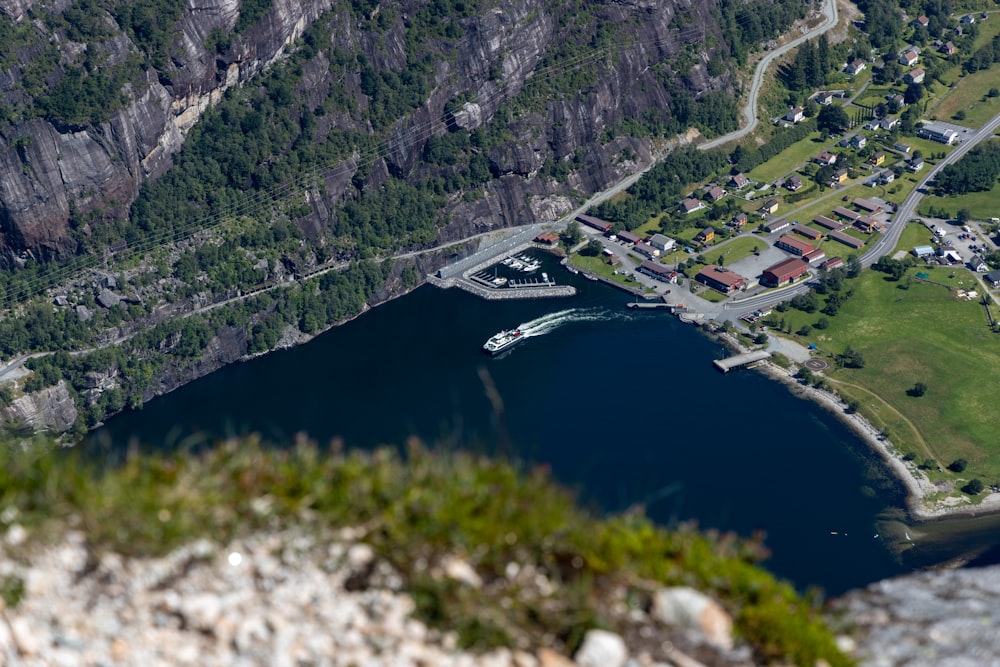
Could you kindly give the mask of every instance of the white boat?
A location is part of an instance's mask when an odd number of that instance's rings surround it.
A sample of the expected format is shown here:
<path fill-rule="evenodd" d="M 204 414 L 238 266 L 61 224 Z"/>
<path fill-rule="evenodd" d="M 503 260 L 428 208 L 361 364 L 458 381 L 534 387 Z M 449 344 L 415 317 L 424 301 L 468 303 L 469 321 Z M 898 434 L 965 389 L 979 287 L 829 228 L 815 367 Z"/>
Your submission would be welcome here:
<path fill-rule="evenodd" d="M 501 331 L 489 338 L 483 346 L 484 350 L 494 356 L 518 343 L 524 338 L 523 333 L 518 329 L 506 330 Z"/>

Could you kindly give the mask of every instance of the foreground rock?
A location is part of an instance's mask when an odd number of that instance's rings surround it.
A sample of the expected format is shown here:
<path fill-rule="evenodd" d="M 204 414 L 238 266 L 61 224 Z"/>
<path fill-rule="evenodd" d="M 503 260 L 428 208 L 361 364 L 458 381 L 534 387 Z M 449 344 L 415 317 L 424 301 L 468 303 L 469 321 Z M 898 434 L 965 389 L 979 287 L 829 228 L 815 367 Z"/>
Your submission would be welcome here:
<path fill-rule="evenodd" d="M 854 652 L 862 665 L 876 667 L 979 667 L 1000 665 L 1000 567 L 923 573 L 879 582 L 863 590 L 851 593 L 835 603 L 835 608 L 844 614 L 852 629 Z"/>

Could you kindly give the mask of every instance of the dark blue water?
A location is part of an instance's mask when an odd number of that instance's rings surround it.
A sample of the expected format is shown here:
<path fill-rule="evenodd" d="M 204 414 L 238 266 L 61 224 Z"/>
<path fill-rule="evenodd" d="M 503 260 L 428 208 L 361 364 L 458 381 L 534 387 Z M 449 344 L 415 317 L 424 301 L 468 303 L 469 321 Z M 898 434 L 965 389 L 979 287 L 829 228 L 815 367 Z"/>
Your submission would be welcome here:
<path fill-rule="evenodd" d="M 348 447 L 403 443 L 410 436 L 551 465 L 555 477 L 578 491 L 583 503 L 614 512 L 643 502 L 649 515 L 666 525 L 683 519 L 747 536 L 762 530 L 773 555 L 765 565 L 801 588 L 818 585 L 831 595 L 902 571 L 902 567 L 874 536 L 878 513 L 900 501 L 892 492 L 873 492 L 855 437 L 829 413 L 790 394 L 785 387 L 751 371 L 722 375 L 713 370 L 711 360 L 725 355 L 719 345 L 665 313 L 627 311 L 628 295 L 602 285 L 580 280 L 581 294 L 569 299 L 489 303 L 457 290 L 443 291 L 427 286 L 324 334 L 307 345 L 231 366 L 146 405 L 141 411 L 115 417 L 94 437 L 119 447 L 133 437 L 151 446 L 176 445 L 195 432 L 215 437 L 256 431 L 281 442 L 302 431 L 321 442 L 341 437 Z M 480 346 L 495 331 L 548 316 L 549 323 L 502 358 L 488 358 Z"/>

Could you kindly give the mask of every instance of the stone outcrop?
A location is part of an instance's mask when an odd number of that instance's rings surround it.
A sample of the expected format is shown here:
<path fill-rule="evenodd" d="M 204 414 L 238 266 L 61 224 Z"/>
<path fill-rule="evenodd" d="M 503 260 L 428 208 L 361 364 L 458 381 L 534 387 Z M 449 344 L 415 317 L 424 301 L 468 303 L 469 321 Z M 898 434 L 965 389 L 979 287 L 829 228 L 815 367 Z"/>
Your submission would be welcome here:
<path fill-rule="evenodd" d="M 970 667 L 1000 664 L 1000 566 L 985 568 L 926 572 L 878 582 L 862 590 L 851 592 L 835 603 L 834 608 L 846 624 L 849 637 L 844 643 L 864 667 Z"/>
<path fill-rule="evenodd" d="M 67 431 L 73 426 L 78 414 L 76 406 L 65 381 L 60 381 L 56 385 L 18 397 L 8 406 L 0 410 L 0 418 L 4 425 L 15 430 L 42 431 L 61 433 Z"/>
<path fill-rule="evenodd" d="M 549 648 L 499 648 L 482 654 L 458 650 L 455 633 L 432 629 L 414 617 L 415 606 L 401 575 L 357 537 L 364 531 L 291 528 L 247 535 L 223 544 L 200 539 L 161 557 L 131 557 L 91 551 L 81 533 L 69 532 L 51 546 L 34 545 L 26 528 L 11 522 L 0 539 L 0 578 L 11 591 L 23 583 L 23 594 L 5 612 L 0 628 L 0 664 L 27 667 L 70 664 L 200 665 L 412 665 L 506 667 L 748 667 L 758 663 L 746 648 L 705 650 L 705 638 L 692 640 L 691 611 L 715 604 L 693 589 L 664 589 L 649 616 L 634 608 L 626 613 L 631 631 L 588 630 L 572 658 Z M 1000 649 L 1000 567 L 923 573 L 880 582 L 834 602 L 832 614 L 845 630 L 840 642 L 863 666 L 954 667 L 995 665 Z M 660 617 L 669 608 L 680 609 L 667 626 Z M 263 498 L 254 511 L 267 511 Z"/>

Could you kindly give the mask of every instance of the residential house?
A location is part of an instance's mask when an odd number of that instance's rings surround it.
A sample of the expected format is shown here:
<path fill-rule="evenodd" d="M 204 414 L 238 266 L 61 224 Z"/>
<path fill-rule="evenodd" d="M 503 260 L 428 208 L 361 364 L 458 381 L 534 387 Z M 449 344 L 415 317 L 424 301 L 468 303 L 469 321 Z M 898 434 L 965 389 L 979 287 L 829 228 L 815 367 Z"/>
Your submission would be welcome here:
<path fill-rule="evenodd" d="M 929 24 L 929 20 L 927 16 L 921 15 L 913 20 L 910 24 L 913 27 L 920 27 L 927 28 Z"/>
<path fill-rule="evenodd" d="M 989 272 L 984 275 L 984 279 L 991 287 L 996 288 L 1000 287 L 1000 270 L 995 270 Z"/>
<path fill-rule="evenodd" d="M 817 92 L 813 99 L 816 103 L 822 105 L 826 106 L 832 104 L 834 97 L 833 92 Z"/>
<path fill-rule="evenodd" d="M 840 169 L 835 171 L 832 175 L 828 185 L 832 187 L 842 184 L 848 179 L 848 169 Z"/>
<path fill-rule="evenodd" d="M 612 223 L 609 222 L 596 217 L 582 214 L 576 216 L 577 221 L 587 226 L 597 230 L 603 233 L 609 233 L 612 227 Z"/>
<path fill-rule="evenodd" d="M 737 228 L 744 226 L 748 221 L 748 215 L 744 212 L 739 212 L 728 224 L 729 226 Z"/>
<path fill-rule="evenodd" d="M 779 238 L 775 245 L 775 247 L 786 251 L 794 255 L 801 256 L 815 249 L 815 245 L 806 242 L 788 234 Z"/>
<path fill-rule="evenodd" d="M 894 105 L 896 109 L 901 109 L 906 106 L 905 97 L 901 94 L 890 94 L 886 96 L 887 101 L 889 105 Z"/>
<path fill-rule="evenodd" d="M 859 59 L 855 59 L 845 67 L 844 71 L 848 74 L 852 76 L 856 76 L 866 69 L 867 65 L 863 60 Z"/>
<path fill-rule="evenodd" d="M 786 219 L 779 219 L 763 226 L 762 229 L 768 234 L 783 230 L 791 226 L 789 221 Z"/>
<path fill-rule="evenodd" d="M 649 260 L 644 260 L 636 270 L 639 272 L 662 282 L 671 283 L 677 283 L 677 272 L 659 263 Z"/>
<path fill-rule="evenodd" d="M 793 123 L 797 123 L 802 121 L 805 117 L 804 112 L 804 108 L 800 106 L 791 107 L 785 116 L 785 120 Z"/>
<path fill-rule="evenodd" d="M 895 175 L 892 170 L 886 169 L 881 172 L 879 176 L 879 181 L 882 185 L 886 185 L 893 182 L 895 179 Z"/>
<path fill-rule="evenodd" d="M 966 25 L 973 25 L 976 21 L 976 17 L 972 14 L 968 14 L 970 15 L 965 15 L 960 18 L 960 23 Z"/>
<path fill-rule="evenodd" d="M 767 199 L 762 205 L 759 210 L 759 213 L 763 216 L 772 215 L 776 213 L 779 207 L 779 203 L 777 199 Z"/>
<path fill-rule="evenodd" d="M 715 238 L 715 232 L 714 228 L 710 227 L 706 227 L 699 232 L 695 238 L 695 241 L 701 243 L 707 243 L 711 241 Z"/>
<path fill-rule="evenodd" d="M 834 165 L 837 161 L 837 155 L 827 151 L 823 151 L 814 158 L 815 162 L 821 165 L 828 166 Z"/>
<path fill-rule="evenodd" d="M 860 134 L 855 134 L 850 138 L 848 143 L 852 147 L 857 149 L 861 149 L 865 147 L 867 143 L 867 140 L 865 136 Z"/>
<path fill-rule="evenodd" d="M 676 246 L 675 240 L 662 234 L 658 233 L 652 236 L 650 240 L 650 245 L 662 252 L 668 252 Z"/>
<path fill-rule="evenodd" d="M 661 255 L 660 250 L 644 242 L 638 242 L 633 246 L 632 250 L 637 253 L 651 259 L 657 258 Z"/>
<path fill-rule="evenodd" d="M 899 125 L 900 121 L 898 117 L 891 116 L 887 116 L 882 119 L 880 124 L 882 129 L 887 131 L 891 131 Z"/>
<path fill-rule="evenodd" d="M 973 255 L 966 264 L 972 270 L 981 273 L 985 273 L 989 271 L 989 268 L 985 261 L 978 255 Z"/>
<path fill-rule="evenodd" d="M 796 191 L 802 188 L 803 184 L 802 179 L 798 175 L 794 175 L 785 180 L 784 185 L 785 188 L 791 191 Z"/>
<path fill-rule="evenodd" d="M 926 73 L 923 68 L 918 67 L 905 74 L 903 78 L 905 83 L 909 84 L 918 83 L 923 83 L 925 78 Z"/>
<path fill-rule="evenodd" d="M 938 49 L 938 53 L 945 56 L 951 56 L 957 54 L 957 48 L 950 40 L 940 46 Z"/>
<path fill-rule="evenodd" d="M 718 186 L 713 186 L 708 189 L 705 196 L 710 201 L 714 203 L 722 199 L 727 193 L 724 189 Z"/>
<path fill-rule="evenodd" d="M 885 161 L 885 154 L 881 151 L 877 151 L 870 156 L 867 161 L 867 165 L 868 164 L 875 167 L 882 165 Z"/>
<path fill-rule="evenodd" d="M 872 118 L 864 123 L 863 128 L 866 130 L 874 131 L 880 129 L 881 125 L 880 119 L 876 118 Z"/>
<path fill-rule="evenodd" d="M 792 282 L 797 278 L 808 271 L 808 265 L 806 261 L 800 258 L 790 258 L 765 269 L 761 276 L 760 281 L 764 286 L 775 287 Z"/>
<path fill-rule="evenodd" d="M 700 270 L 694 279 L 703 284 L 724 294 L 730 294 L 746 286 L 746 279 L 734 272 L 725 268 L 714 265 L 708 265 Z"/>
<path fill-rule="evenodd" d="M 706 204 L 701 200 L 690 198 L 686 198 L 681 203 L 682 210 L 687 214 L 689 214 L 706 208 Z"/>
<path fill-rule="evenodd" d="M 923 158 L 919 157 L 910 160 L 907 164 L 907 170 L 913 173 L 919 172 L 924 166 L 924 162 Z"/>
<path fill-rule="evenodd" d="M 919 58 L 919 54 L 911 48 L 909 48 L 900 53 L 898 60 L 899 64 L 904 66 L 911 67 L 917 63 Z"/>
<path fill-rule="evenodd" d="M 749 178 L 742 173 L 738 173 L 732 176 L 731 176 L 728 182 L 729 185 L 736 189 L 741 189 L 747 186 L 750 182 Z"/>

